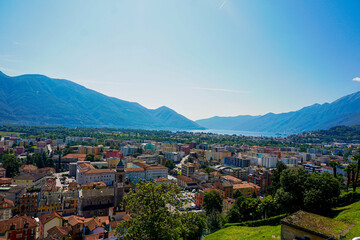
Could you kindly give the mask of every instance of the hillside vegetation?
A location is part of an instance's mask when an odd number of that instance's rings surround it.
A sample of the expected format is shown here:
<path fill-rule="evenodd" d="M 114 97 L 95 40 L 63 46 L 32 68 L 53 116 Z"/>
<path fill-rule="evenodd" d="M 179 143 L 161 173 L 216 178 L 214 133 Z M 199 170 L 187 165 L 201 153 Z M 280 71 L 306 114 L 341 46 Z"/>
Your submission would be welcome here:
<path fill-rule="evenodd" d="M 164 106 L 157 109 L 148 109 L 135 102 L 130 102 L 110 97 L 67 80 L 49 78 L 42 75 L 24 75 L 13 77 L 8 76 L 0 72 L 0 124 L 35 125 L 39 126 L 98 127 L 134 128 L 149 129 L 202 129 L 199 125 L 183 116 L 177 113 L 173 110 Z"/>

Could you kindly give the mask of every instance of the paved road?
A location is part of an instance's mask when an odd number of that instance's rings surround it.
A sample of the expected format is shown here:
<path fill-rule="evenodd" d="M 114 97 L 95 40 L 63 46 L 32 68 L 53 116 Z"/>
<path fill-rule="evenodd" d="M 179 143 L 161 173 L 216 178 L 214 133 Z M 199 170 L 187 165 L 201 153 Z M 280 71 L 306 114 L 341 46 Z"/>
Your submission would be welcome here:
<path fill-rule="evenodd" d="M 184 164 L 184 163 L 189 157 L 189 155 L 185 155 L 187 156 L 183 157 L 179 164 L 176 165 L 177 168 L 181 169 L 183 164 Z"/>
<path fill-rule="evenodd" d="M 69 172 L 64 172 L 60 173 L 57 173 L 53 174 L 56 176 L 56 186 L 58 187 L 62 187 L 62 185 L 60 181 L 60 179 L 61 179 L 63 174 L 69 174 Z"/>

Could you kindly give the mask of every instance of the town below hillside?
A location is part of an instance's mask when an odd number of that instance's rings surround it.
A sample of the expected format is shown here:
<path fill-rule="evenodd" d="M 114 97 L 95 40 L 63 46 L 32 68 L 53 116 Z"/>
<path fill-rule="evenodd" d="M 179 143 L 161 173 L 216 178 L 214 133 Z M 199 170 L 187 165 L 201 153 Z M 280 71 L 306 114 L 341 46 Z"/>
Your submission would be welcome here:
<path fill-rule="evenodd" d="M 286 137 L 256 137 L 180 131 L 176 132 L 134 129 L 43 127 L 12 125 L 2 125 L 0 131 L 0 237 L 8 239 L 201 239 L 321 239 L 351 239 L 360 235 L 360 217 L 353 212 L 359 210 L 360 193 L 359 188 L 360 158 L 359 127 L 336 126 L 328 130 L 312 131 Z"/>

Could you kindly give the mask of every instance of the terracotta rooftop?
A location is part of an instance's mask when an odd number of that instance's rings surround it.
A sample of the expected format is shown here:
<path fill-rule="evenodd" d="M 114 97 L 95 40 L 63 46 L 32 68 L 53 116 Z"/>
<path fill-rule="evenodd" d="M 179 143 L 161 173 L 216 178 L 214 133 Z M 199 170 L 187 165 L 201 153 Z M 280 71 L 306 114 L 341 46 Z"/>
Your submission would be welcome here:
<path fill-rule="evenodd" d="M 121 221 L 114 221 L 110 222 L 111 229 L 116 229 L 117 227 L 123 220 L 119 220 Z"/>
<path fill-rule="evenodd" d="M 84 170 L 80 170 L 79 172 L 83 172 L 85 174 L 96 174 L 109 173 L 113 173 L 116 171 L 113 169 L 82 169 Z"/>
<path fill-rule="evenodd" d="M 11 184 L 12 180 L 11 178 L 0 178 L 0 185 L 7 184 Z"/>
<path fill-rule="evenodd" d="M 14 207 L 14 205 L 13 201 L 10 200 L 6 198 L 3 198 L 0 202 L 0 209 L 2 209 Z"/>
<path fill-rule="evenodd" d="M 91 169 L 95 169 L 92 165 L 88 163 L 82 162 L 83 163 L 78 163 L 78 167 L 81 169 L 89 169 L 87 168 Z"/>
<path fill-rule="evenodd" d="M 187 183 L 193 183 L 196 182 L 192 179 L 188 177 L 182 175 L 178 175 L 180 176 L 177 176 L 177 178 Z"/>
<path fill-rule="evenodd" d="M 144 168 L 139 167 L 137 168 L 125 168 L 125 172 L 139 172 L 144 171 Z"/>
<path fill-rule="evenodd" d="M 54 212 L 50 212 L 52 213 L 49 213 L 42 215 L 38 217 L 41 223 L 44 224 L 45 224 L 50 221 L 54 219 L 55 218 L 61 218 L 62 220 L 62 215 L 61 217 L 58 213 Z"/>
<path fill-rule="evenodd" d="M 18 215 L 14 217 L 7 220 L 0 221 L 0 233 L 3 234 L 11 229 L 12 226 L 14 226 L 14 230 L 19 230 L 25 228 L 26 223 L 27 224 L 27 228 L 32 228 L 37 227 L 37 223 L 35 219 L 31 218 L 31 217 L 26 215 L 22 216 L 18 216 Z"/>
<path fill-rule="evenodd" d="M 234 191 L 236 189 L 243 189 L 250 188 L 255 189 L 253 188 L 258 189 L 260 189 L 260 187 L 252 183 L 242 183 L 240 184 L 234 184 L 233 187 Z"/>
<path fill-rule="evenodd" d="M 214 176 L 222 176 L 222 174 L 216 171 L 209 173 Z"/>
<path fill-rule="evenodd" d="M 71 228 L 70 226 L 64 227 L 66 226 L 55 226 L 48 230 L 48 234 L 54 239 L 62 239 L 62 237 L 71 235 L 70 234 Z"/>
<path fill-rule="evenodd" d="M 85 218 L 83 217 L 78 216 L 74 215 L 73 215 L 69 217 L 64 217 L 64 219 L 68 221 L 68 223 L 72 226 L 74 226 L 78 224 L 83 224 L 85 220 Z"/>
<path fill-rule="evenodd" d="M 91 183 L 81 185 L 83 188 L 83 186 L 86 187 L 94 187 L 92 188 L 101 187 L 106 187 L 106 184 L 104 182 L 98 181 L 100 182 L 89 182 Z"/>
<path fill-rule="evenodd" d="M 71 158 L 78 159 L 78 161 L 84 161 L 86 157 L 86 154 L 77 154 L 71 153 L 66 155 L 62 158 Z"/>
<path fill-rule="evenodd" d="M 224 175 L 226 176 L 221 176 L 221 178 L 225 179 L 234 183 L 241 183 L 242 181 L 242 180 L 237 178 L 230 175 Z"/>
<path fill-rule="evenodd" d="M 150 170 L 155 169 L 169 169 L 167 167 L 163 166 L 149 166 L 151 167 L 146 168 Z"/>
<path fill-rule="evenodd" d="M 29 164 L 27 165 L 22 165 L 20 168 L 21 170 L 26 171 L 35 171 L 39 168 L 33 165 Z"/>

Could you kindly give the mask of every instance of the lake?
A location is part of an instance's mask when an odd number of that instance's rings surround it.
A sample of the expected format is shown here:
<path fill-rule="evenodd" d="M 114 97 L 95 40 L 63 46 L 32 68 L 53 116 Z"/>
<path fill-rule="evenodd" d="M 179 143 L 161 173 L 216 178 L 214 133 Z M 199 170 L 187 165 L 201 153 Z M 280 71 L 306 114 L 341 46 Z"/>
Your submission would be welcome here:
<path fill-rule="evenodd" d="M 200 132 L 206 133 L 225 134 L 230 135 L 234 135 L 253 136 L 258 137 L 262 136 L 267 137 L 286 137 L 290 134 L 271 132 L 262 132 L 244 131 L 229 130 L 217 129 L 208 129 L 204 130 L 186 130 L 187 132 L 202 133 Z"/>

